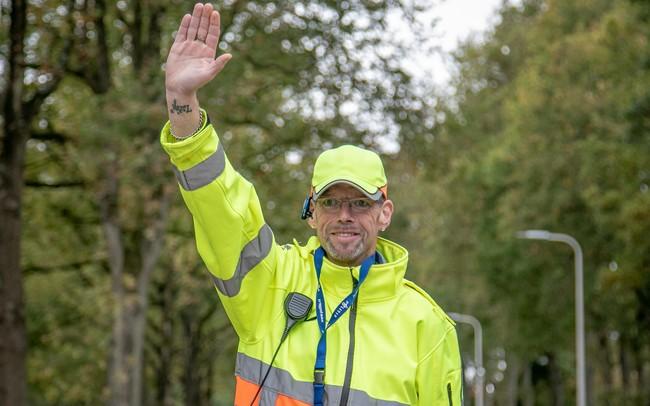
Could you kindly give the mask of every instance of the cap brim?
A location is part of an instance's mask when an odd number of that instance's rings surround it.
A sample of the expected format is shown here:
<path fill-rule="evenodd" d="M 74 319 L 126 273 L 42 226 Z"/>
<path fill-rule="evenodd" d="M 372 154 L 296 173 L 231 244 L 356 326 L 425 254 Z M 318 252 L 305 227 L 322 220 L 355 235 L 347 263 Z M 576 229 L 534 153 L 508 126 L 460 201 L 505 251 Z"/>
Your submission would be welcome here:
<path fill-rule="evenodd" d="M 383 195 L 382 190 L 374 186 L 367 184 L 364 182 L 354 182 L 350 180 L 336 179 L 330 181 L 324 182 L 320 185 L 315 185 L 312 199 L 317 200 L 327 189 L 336 184 L 347 184 L 356 188 L 357 189 L 369 198 L 376 201 L 380 199 Z"/>

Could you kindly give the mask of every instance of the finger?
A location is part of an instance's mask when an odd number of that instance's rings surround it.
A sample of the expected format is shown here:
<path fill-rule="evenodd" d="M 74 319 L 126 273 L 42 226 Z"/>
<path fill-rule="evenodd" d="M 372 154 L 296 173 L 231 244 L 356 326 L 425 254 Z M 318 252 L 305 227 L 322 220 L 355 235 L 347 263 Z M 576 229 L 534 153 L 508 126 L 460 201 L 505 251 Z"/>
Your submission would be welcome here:
<path fill-rule="evenodd" d="M 190 23 L 191 17 L 191 15 L 187 14 L 185 14 L 182 19 L 178 30 L 175 37 L 175 42 L 181 42 L 186 40 L 187 38 L 187 34 Z"/>
<path fill-rule="evenodd" d="M 212 11 L 210 18 L 210 23 L 205 42 L 207 46 L 211 48 L 215 53 L 218 44 L 220 33 L 220 14 L 216 11 Z"/>
<path fill-rule="evenodd" d="M 207 36 L 209 23 L 210 23 L 210 17 L 212 13 L 213 9 L 212 5 L 208 3 L 203 8 L 200 22 L 197 34 L 197 39 L 201 41 L 205 41 Z"/>
<path fill-rule="evenodd" d="M 197 3 L 194 7 L 187 35 L 187 40 L 191 41 L 195 40 L 199 25 L 203 7 L 203 4 Z"/>

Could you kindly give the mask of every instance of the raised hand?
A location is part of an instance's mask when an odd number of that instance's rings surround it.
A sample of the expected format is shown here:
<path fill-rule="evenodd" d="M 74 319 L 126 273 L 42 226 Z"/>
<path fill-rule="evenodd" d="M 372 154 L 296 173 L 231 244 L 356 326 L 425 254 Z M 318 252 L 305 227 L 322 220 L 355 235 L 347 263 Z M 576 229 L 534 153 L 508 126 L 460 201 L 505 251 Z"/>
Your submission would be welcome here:
<path fill-rule="evenodd" d="M 173 134 L 182 137 L 189 135 L 195 130 L 200 121 L 196 92 L 217 75 L 231 58 L 231 54 L 224 54 L 215 59 L 220 32 L 220 15 L 210 4 L 197 3 L 194 7 L 192 15 L 186 14 L 182 19 L 174 42 L 170 50 L 165 67 L 166 77 L 165 81 L 169 114 Z"/>
<path fill-rule="evenodd" d="M 214 10 L 211 4 L 205 4 L 197 3 L 194 7 L 192 15 L 187 14 L 183 17 L 174 42 L 169 53 L 166 65 L 166 85 L 167 89 L 183 94 L 191 94 L 207 83 L 219 73 L 231 57 L 231 54 L 225 54 L 216 59 L 215 58 L 220 32 L 220 17 L 218 12 Z"/>

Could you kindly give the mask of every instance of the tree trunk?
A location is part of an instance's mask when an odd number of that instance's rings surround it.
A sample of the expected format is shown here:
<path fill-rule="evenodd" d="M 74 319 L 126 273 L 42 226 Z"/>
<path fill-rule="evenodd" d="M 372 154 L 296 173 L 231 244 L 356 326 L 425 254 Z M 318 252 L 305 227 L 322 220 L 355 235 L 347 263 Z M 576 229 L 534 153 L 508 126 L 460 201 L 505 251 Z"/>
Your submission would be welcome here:
<path fill-rule="evenodd" d="M 202 393 L 200 406 L 204 406 L 202 405 L 209 406 L 210 404 L 210 400 L 213 393 L 213 386 L 214 362 L 208 362 L 206 368 L 206 374 L 204 378 L 204 387 Z"/>
<path fill-rule="evenodd" d="M 211 377 L 211 369 L 205 374 L 202 373 L 202 367 L 203 361 L 201 358 L 201 350 L 204 343 L 205 336 L 204 331 L 206 324 L 219 307 L 216 300 L 202 314 L 195 309 L 191 308 L 181 312 L 180 317 L 186 342 L 186 346 L 183 383 L 185 395 L 185 405 L 197 405 L 204 404 L 201 400 L 203 392 L 201 389 Z M 213 364 L 208 361 L 207 365 Z M 214 357 L 208 357 L 210 360 Z"/>
<path fill-rule="evenodd" d="M 599 351 L 593 351 L 592 354 L 591 361 L 587 363 L 586 378 L 586 397 L 587 404 L 596 404 L 598 396 L 596 389 L 601 389 L 605 386 L 601 371 L 604 369 L 605 363 L 603 356 L 604 353 L 606 356 L 606 350 L 600 350 L 600 343 L 599 334 L 594 331 L 587 333 L 587 348 L 597 349 Z"/>
<path fill-rule="evenodd" d="M 116 158 L 112 158 L 105 171 L 106 177 L 104 190 L 100 197 L 101 215 L 108 249 L 111 272 L 114 316 L 108 378 L 109 384 L 109 405 L 121 406 L 125 405 L 140 406 L 142 402 L 142 388 L 144 336 L 148 303 L 148 289 L 151 275 L 160 255 L 164 238 L 164 229 L 168 213 L 170 200 L 174 189 L 172 185 L 161 186 L 158 200 L 159 208 L 146 231 L 140 233 L 139 260 L 129 261 L 130 265 L 141 263 L 139 269 L 127 273 L 125 257 L 127 249 L 124 245 L 122 234 L 123 230 L 119 222 L 119 166 Z M 137 274 L 135 290 L 127 281 Z M 116 150 L 111 156 L 120 157 Z"/>
<path fill-rule="evenodd" d="M 181 313 L 181 320 L 185 337 L 187 341 L 185 356 L 183 385 L 185 396 L 185 405 L 195 405 L 199 403 L 199 393 L 200 382 L 198 372 L 197 364 L 200 342 L 200 329 L 195 325 L 196 323 L 192 316 L 187 313 Z"/>
<path fill-rule="evenodd" d="M 20 406 L 26 403 L 26 357 L 27 347 L 24 302 L 23 277 L 20 265 L 21 245 L 21 211 L 26 143 L 30 135 L 30 123 L 39 111 L 42 103 L 57 87 L 67 66 L 73 42 L 70 37 L 66 38 L 56 66 L 48 66 L 52 79 L 34 92 L 29 99 L 24 99 L 24 85 L 25 63 L 24 45 L 27 20 L 27 2 L 20 0 L 13 0 L 11 4 L 9 42 L 7 65 L 6 89 L 2 99 L 3 119 L 2 147 L 0 153 L 0 332 L 0 405 Z"/>
<path fill-rule="evenodd" d="M 549 378 L 552 392 L 553 406 L 563 406 L 565 402 L 564 389 L 563 381 L 560 369 L 558 365 L 554 354 L 548 354 L 549 362 L 548 366 L 550 374 Z"/>
<path fill-rule="evenodd" d="M 159 306 L 162 319 L 159 326 L 156 326 L 159 333 L 155 336 L 160 339 L 154 342 L 153 347 L 158 359 L 158 367 L 156 370 L 156 391 L 155 395 L 156 405 L 169 406 L 171 402 L 169 387 L 172 379 L 171 375 L 171 371 L 173 359 L 173 349 L 171 344 L 174 338 L 174 310 L 176 302 L 176 293 L 177 289 L 174 278 L 174 267 L 169 265 L 165 277 L 158 287 L 156 296 L 158 300 L 153 305 Z"/>
<path fill-rule="evenodd" d="M 23 110 L 24 42 L 26 26 L 26 2 L 21 0 L 13 0 L 11 6 L 10 42 L 9 47 L 7 87 L 4 100 L 4 130 L 0 158 L 0 332 L 0 405 L 19 406 L 26 404 L 26 367 L 25 363 L 27 346 L 24 307 L 24 297 L 20 258 L 21 220 L 21 200 L 26 142 L 29 134 L 28 122 Z"/>
<path fill-rule="evenodd" d="M 640 385 L 641 397 L 642 401 L 641 404 L 650 404 L 650 346 L 647 341 L 640 341 L 639 346 L 638 355 L 639 353 Z"/>
<path fill-rule="evenodd" d="M 118 217 L 117 199 L 119 186 L 117 173 L 118 169 L 117 159 L 113 159 L 107 166 L 105 184 L 99 200 L 104 233 L 106 240 L 108 255 L 108 260 L 111 273 L 111 286 L 113 302 L 113 319 L 108 370 L 109 399 L 108 404 L 112 406 L 122 406 L 127 404 L 128 400 L 127 386 L 128 378 L 126 366 L 126 348 L 125 291 L 123 283 L 124 275 L 124 251 Z"/>
<path fill-rule="evenodd" d="M 519 394 L 519 387 L 520 365 L 519 359 L 517 355 L 512 354 L 509 358 L 508 367 L 507 391 L 506 404 L 508 406 L 517 406 L 518 402 Z"/>
<path fill-rule="evenodd" d="M 535 395 L 532 377 L 533 364 L 529 362 L 524 370 L 523 383 L 523 406 L 535 406 Z"/>
<path fill-rule="evenodd" d="M 130 247 L 125 247 L 119 237 L 107 235 L 107 240 L 113 238 L 115 246 L 108 251 L 119 251 L 123 260 L 129 251 L 129 265 L 116 268 L 113 276 L 115 305 L 113 335 L 114 335 L 111 367 L 109 371 L 109 386 L 111 390 L 111 398 L 108 404 L 141 406 L 143 399 L 143 359 L 149 284 L 152 272 L 159 258 L 164 239 L 164 228 L 167 218 L 170 200 L 174 189 L 167 181 L 165 186 L 161 186 L 153 202 L 159 204 L 159 210 L 146 228 L 132 244 L 139 244 L 137 252 Z M 149 6 L 154 12 L 160 9 L 153 3 L 142 3 L 138 0 L 134 5 L 135 20 L 131 23 L 127 23 L 130 32 L 136 40 L 133 54 L 135 61 L 135 73 L 144 68 L 143 59 L 140 53 L 140 34 L 146 29 L 150 32 L 160 32 L 159 21 L 155 18 L 145 25 L 142 18 L 145 14 L 142 5 Z M 110 223 L 106 231 L 118 233 L 124 232 L 117 222 L 119 210 L 117 206 L 119 191 L 116 187 L 109 190 L 112 194 L 109 200 L 114 200 L 115 204 L 109 217 L 102 217 Z M 146 45 L 153 60 L 159 61 L 160 37 L 150 35 Z M 104 0 L 97 1 L 97 21 L 103 26 L 103 17 L 105 9 Z M 107 173 L 107 183 L 117 185 L 119 175 L 117 170 Z M 104 46 L 100 48 L 102 61 L 109 61 L 104 33 Z M 100 85 L 104 83 L 107 89 L 107 82 L 99 82 L 103 73 L 99 70 L 92 80 Z M 124 286 L 126 279 L 135 281 L 135 285 Z M 160 100 L 150 100 L 159 104 Z"/>
<path fill-rule="evenodd" d="M 142 404 L 143 357 L 145 333 L 146 319 L 148 304 L 148 291 L 150 283 L 151 275 L 160 256 L 164 239 L 164 233 L 171 197 L 176 188 L 169 183 L 164 186 L 160 185 L 159 208 L 150 228 L 150 233 L 146 232 L 142 233 L 141 250 L 141 258 L 142 268 L 138 276 L 137 293 L 137 299 L 134 307 L 132 341 L 133 339 L 133 366 L 131 396 L 131 405 L 138 406 Z"/>

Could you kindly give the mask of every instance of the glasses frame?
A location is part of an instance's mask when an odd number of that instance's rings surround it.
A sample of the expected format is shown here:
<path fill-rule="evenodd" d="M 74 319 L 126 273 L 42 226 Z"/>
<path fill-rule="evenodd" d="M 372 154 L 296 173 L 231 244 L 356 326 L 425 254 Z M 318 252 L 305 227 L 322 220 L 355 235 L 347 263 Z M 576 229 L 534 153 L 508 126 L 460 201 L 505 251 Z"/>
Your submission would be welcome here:
<path fill-rule="evenodd" d="M 382 203 L 384 199 L 375 200 L 366 197 L 350 198 L 339 198 L 324 196 L 314 201 L 314 203 L 327 213 L 338 213 L 346 202 L 350 212 L 357 214 L 364 214 L 369 212 L 378 204 Z M 366 206 L 354 204 L 355 202 L 365 202 L 370 203 Z M 335 204 L 331 206 L 326 206 L 324 202 L 331 201 Z"/>

